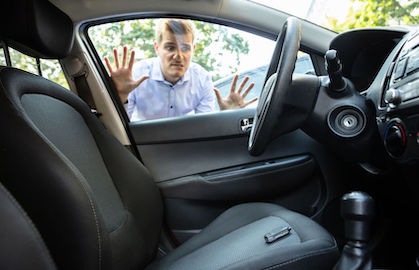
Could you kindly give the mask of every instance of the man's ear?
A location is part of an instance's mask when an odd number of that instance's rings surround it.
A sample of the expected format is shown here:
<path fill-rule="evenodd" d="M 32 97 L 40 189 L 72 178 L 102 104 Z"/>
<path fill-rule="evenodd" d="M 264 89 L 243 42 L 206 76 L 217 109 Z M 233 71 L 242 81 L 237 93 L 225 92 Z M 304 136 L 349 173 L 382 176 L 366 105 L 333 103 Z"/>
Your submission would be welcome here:
<path fill-rule="evenodd" d="M 194 43 L 193 48 L 192 55 L 194 55 L 196 46 L 195 45 Z"/>
<path fill-rule="evenodd" d="M 159 55 L 159 46 L 157 42 L 155 40 L 154 44 L 154 48 L 157 55 L 158 57 Z"/>

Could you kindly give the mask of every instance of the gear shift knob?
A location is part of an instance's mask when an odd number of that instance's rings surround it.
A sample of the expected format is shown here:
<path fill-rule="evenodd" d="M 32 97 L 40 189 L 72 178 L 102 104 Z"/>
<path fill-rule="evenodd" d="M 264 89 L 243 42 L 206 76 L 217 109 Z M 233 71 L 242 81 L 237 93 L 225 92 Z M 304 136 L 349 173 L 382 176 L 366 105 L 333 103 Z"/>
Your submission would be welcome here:
<path fill-rule="evenodd" d="M 374 208 L 374 201 L 372 197 L 367 194 L 363 192 L 358 191 L 354 191 L 344 195 L 341 200 L 341 214 L 345 221 L 345 234 L 346 238 L 350 241 L 363 242 L 367 242 L 369 239 L 370 231 L 370 223 L 375 213 Z"/>

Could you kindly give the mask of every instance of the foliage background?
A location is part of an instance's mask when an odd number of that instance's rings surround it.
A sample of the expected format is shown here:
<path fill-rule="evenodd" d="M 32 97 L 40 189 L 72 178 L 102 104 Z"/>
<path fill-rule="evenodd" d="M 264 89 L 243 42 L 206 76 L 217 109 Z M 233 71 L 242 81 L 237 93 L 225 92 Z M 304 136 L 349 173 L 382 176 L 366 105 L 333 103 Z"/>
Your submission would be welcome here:
<path fill-rule="evenodd" d="M 241 56 L 248 54 L 250 45 L 238 33 L 229 33 L 225 27 L 204 22 L 194 21 L 196 29 L 196 49 L 193 61 L 201 65 L 211 73 L 214 81 L 237 72 Z M 419 25 L 419 0 L 351 0 L 352 5 L 345 20 L 339 21 L 333 17 L 328 17 L 325 27 L 340 32 L 355 28 L 377 26 L 402 25 Z M 136 49 L 136 61 L 155 56 L 154 47 L 154 27 L 156 22 L 153 18 L 144 20 L 133 20 L 110 23 L 96 26 L 89 28 L 89 34 L 102 60 L 106 56 L 113 60 L 112 48 L 120 48 L 124 45 L 128 46 L 129 50 Z M 58 61 L 41 59 L 41 66 L 44 76 L 67 88 L 69 88 Z M 13 66 L 37 74 L 36 60 L 10 48 L 10 54 Z M 223 61 L 227 57 L 234 60 L 226 67 Z M 0 64 L 5 65 L 4 54 L 0 53 Z"/>
<path fill-rule="evenodd" d="M 61 66 L 58 60 L 40 59 L 41 68 L 43 76 L 55 82 L 68 89 L 69 87 L 66 79 L 62 71 Z M 38 74 L 38 70 L 37 66 L 36 59 L 25 55 L 14 49 L 9 47 L 9 52 L 12 66 L 29 72 L 31 73 Z M 0 50 L 1 50 L 0 57 L 0 65 L 6 65 L 6 60 L 1 47 Z"/>
<path fill-rule="evenodd" d="M 249 53 L 249 44 L 239 34 L 229 32 L 226 27 L 209 23 L 197 21 L 193 21 L 196 29 L 195 34 L 195 53 L 192 61 L 197 63 L 203 67 L 212 74 L 213 80 L 235 73 L 240 63 L 240 57 Z M 155 35 L 154 30 L 156 23 L 156 19 L 138 19 L 111 23 L 90 27 L 88 33 L 97 51 L 101 58 L 107 57 L 113 59 L 112 49 L 118 47 L 120 54 L 122 46 L 126 45 L 129 51 L 136 50 L 136 61 L 157 56 L 154 50 Z M 223 60 L 227 55 L 236 61 L 230 64 L 226 69 Z M 219 53 L 214 54 L 215 51 Z"/>
<path fill-rule="evenodd" d="M 342 22 L 338 22 L 337 18 L 329 17 L 328 20 L 328 24 L 324 26 L 338 32 L 342 32 L 351 29 L 365 27 L 383 26 L 406 25 L 415 25 L 419 24 L 419 0 L 351 0 L 352 6 L 349 11 L 346 20 Z"/>

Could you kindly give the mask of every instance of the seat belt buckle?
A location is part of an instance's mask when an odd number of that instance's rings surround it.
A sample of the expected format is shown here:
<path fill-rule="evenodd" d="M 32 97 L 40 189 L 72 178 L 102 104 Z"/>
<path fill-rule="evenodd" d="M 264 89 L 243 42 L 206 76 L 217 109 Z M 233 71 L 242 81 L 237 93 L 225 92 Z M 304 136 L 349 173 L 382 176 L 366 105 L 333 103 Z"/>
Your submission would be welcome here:
<path fill-rule="evenodd" d="M 265 233 L 264 239 L 265 237 L 265 242 L 269 244 L 274 242 L 290 234 L 291 230 L 291 227 L 287 226 L 283 227 L 281 227 L 277 228 L 266 234 Z"/>

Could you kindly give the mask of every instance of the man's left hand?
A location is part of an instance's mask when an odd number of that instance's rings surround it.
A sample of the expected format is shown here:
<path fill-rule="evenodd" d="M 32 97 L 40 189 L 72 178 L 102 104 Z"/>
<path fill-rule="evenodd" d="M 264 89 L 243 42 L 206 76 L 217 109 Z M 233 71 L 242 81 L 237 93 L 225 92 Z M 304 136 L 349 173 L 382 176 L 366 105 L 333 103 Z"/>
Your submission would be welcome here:
<path fill-rule="evenodd" d="M 220 93 L 218 89 L 214 88 L 214 89 L 220 109 L 220 110 L 224 110 L 233 109 L 243 108 L 252 103 L 256 101 L 259 98 L 253 98 L 252 100 L 245 102 L 245 98 L 252 88 L 253 88 L 254 84 L 253 82 L 248 86 L 243 93 L 243 90 L 249 78 L 248 76 L 245 77 L 236 92 L 236 86 L 239 75 L 235 75 L 232 84 L 229 95 L 224 99 L 222 98 Z"/>

